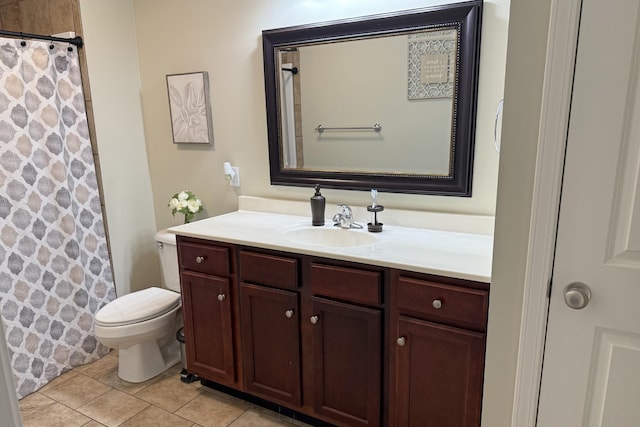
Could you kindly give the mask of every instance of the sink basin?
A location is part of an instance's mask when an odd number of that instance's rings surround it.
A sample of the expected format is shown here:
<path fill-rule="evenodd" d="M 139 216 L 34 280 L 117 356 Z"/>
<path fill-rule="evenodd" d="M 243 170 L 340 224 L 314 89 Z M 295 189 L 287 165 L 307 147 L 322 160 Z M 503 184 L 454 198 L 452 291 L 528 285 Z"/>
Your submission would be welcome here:
<path fill-rule="evenodd" d="M 290 241 L 302 244 L 317 246 L 334 247 L 349 247 L 370 245 L 377 241 L 377 237 L 362 230 L 322 227 L 318 228 L 314 227 L 306 227 L 302 228 L 295 228 L 282 231 L 282 236 Z"/>

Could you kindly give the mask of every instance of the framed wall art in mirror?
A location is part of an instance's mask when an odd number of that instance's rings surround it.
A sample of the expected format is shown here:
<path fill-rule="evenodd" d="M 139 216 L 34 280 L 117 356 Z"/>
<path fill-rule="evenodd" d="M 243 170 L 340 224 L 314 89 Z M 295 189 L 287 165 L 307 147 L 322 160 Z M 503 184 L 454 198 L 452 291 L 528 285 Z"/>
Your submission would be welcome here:
<path fill-rule="evenodd" d="M 421 9 L 262 31 L 271 184 L 276 185 L 311 186 L 317 184 L 330 188 L 367 190 L 374 187 L 381 191 L 461 196 L 471 196 L 482 5 L 480 0 Z"/>
<path fill-rule="evenodd" d="M 166 75 L 169 104 L 169 108 L 172 127 L 173 143 L 178 144 L 194 143 L 203 144 L 209 144 L 213 142 L 213 133 L 209 93 L 209 80 L 207 72 L 195 72 L 191 73 Z"/>

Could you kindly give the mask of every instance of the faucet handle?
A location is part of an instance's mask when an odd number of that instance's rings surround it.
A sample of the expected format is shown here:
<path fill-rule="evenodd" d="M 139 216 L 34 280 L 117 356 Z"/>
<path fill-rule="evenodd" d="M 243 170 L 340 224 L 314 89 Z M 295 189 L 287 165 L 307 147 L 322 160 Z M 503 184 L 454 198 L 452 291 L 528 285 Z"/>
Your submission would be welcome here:
<path fill-rule="evenodd" d="M 343 216 L 348 219 L 352 218 L 352 209 L 346 204 L 340 204 L 339 206 L 338 204 L 338 209 L 340 209 Z"/>

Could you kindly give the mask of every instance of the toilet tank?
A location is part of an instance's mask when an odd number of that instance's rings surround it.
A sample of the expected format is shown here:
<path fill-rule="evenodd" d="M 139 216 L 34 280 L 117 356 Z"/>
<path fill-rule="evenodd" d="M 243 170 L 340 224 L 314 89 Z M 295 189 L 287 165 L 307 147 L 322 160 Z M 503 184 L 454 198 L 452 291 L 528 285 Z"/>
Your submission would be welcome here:
<path fill-rule="evenodd" d="M 176 242 L 176 235 L 168 232 L 165 230 L 160 230 L 155 234 L 156 245 L 158 249 L 161 264 L 162 274 L 162 279 L 164 287 L 172 291 L 180 292 L 180 286 L 178 262 Z"/>

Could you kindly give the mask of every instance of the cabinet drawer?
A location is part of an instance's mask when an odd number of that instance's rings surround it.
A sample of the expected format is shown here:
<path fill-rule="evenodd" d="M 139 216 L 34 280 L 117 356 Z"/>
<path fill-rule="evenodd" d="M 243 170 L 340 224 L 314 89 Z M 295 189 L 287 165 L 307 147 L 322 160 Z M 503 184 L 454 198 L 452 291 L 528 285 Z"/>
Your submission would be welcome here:
<path fill-rule="evenodd" d="M 406 313 L 415 314 L 426 319 L 462 327 L 467 327 L 483 331 L 486 329 L 488 305 L 488 291 L 472 289 L 405 277 L 399 277 L 397 284 L 397 305 L 399 310 Z"/>
<path fill-rule="evenodd" d="M 381 304 L 382 275 L 380 272 L 376 272 L 357 269 L 325 265 L 312 263 L 310 268 L 311 286 L 312 292 L 315 294 L 367 304 Z"/>
<path fill-rule="evenodd" d="M 180 262 L 183 269 L 211 275 L 224 276 L 229 276 L 231 271 L 230 262 L 229 249 L 225 247 L 204 245 L 191 243 L 181 243 L 179 246 Z"/>
<path fill-rule="evenodd" d="M 298 261 L 295 259 L 253 252 L 242 250 L 239 255 L 240 264 L 239 269 L 241 280 L 248 282 L 289 289 L 297 289 L 298 285 Z"/>

